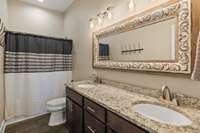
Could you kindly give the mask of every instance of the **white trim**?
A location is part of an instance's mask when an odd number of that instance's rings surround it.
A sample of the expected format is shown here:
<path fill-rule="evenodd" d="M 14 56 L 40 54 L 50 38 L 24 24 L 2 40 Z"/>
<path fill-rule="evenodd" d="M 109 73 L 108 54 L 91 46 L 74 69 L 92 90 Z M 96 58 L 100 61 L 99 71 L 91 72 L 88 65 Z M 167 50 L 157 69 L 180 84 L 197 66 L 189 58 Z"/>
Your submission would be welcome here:
<path fill-rule="evenodd" d="M 4 133 L 6 125 L 6 124 L 4 119 L 0 126 L 0 133 Z"/>

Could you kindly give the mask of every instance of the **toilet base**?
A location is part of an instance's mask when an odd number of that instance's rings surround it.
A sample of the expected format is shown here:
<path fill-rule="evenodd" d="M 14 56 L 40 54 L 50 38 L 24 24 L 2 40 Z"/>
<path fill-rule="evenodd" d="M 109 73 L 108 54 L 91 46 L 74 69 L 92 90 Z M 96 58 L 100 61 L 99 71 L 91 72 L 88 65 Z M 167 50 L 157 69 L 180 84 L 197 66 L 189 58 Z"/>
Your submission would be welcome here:
<path fill-rule="evenodd" d="M 66 121 L 65 112 L 63 111 L 59 111 L 55 112 L 51 112 L 49 123 L 48 125 L 51 126 L 57 126 L 65 123 Z"/>

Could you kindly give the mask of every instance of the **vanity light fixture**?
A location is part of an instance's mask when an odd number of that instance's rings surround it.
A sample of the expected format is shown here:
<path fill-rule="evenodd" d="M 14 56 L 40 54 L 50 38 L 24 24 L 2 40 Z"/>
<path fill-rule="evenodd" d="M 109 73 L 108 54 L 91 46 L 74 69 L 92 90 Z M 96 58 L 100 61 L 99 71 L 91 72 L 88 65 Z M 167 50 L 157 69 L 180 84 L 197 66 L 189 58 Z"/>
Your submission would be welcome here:
<path fill-rule="evenodd" d="M 108 12 L 108 19 L 112 20 L 110 19 L 112 19 L 112 13 L 110 12 Z"/>
<path fill-rule="evenodd" d="M 102 18 L 100 16 L 98 19 L 98 23 L 100 26 L 102 22 Z"/>
<path fill-rule="evenodd" d="M 128 6 L 130 11 L 133 11 L 135 8 L 135 1 L 133 0 L 129 0 L 129 2 Z"/>
<path fill-rule="evenodd" d="M 104 19 L 107 18 L 110 20 L 113 18 L 112 10 L 113 8 L 114 7 L 110 6 L 106 8 L 107 9 L 102 12 L 98 13 L 96 17 L 92 18 L 89 19 L 89 24 L 91 29 L 95 27 L 97 24 L 100 25 L 102 24 Z"/>
<path fill-rule="evenodd" d="M 43 0 L 38 0 L 38 2 L 43 3 L 45 1 Z"/>

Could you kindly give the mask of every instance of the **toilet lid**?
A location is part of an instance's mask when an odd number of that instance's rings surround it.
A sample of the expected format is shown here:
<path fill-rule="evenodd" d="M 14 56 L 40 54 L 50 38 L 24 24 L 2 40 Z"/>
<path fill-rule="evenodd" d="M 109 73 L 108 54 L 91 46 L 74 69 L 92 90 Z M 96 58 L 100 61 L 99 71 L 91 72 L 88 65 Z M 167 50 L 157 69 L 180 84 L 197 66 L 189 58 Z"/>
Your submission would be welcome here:
<path fill-rule="evenodd" d="M 48 102 L 47 101 L 47 105 L 54 106 L 65 105 L 66 103 L 66 98 L 64 97 L 60 98 L 59 98 L 51 100 Z"/>

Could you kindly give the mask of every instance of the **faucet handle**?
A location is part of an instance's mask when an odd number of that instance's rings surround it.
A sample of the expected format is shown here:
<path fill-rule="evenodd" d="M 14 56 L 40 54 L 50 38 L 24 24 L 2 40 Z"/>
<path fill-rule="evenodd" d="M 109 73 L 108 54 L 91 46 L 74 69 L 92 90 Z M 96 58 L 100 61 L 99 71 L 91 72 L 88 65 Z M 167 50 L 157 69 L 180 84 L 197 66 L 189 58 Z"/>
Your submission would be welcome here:
<path fill-rule="evenodd" d="M 173 98 L 172 101 L 176 106 L 180 106 L 180 104 L 176 94 L 173 94 Z"/>

